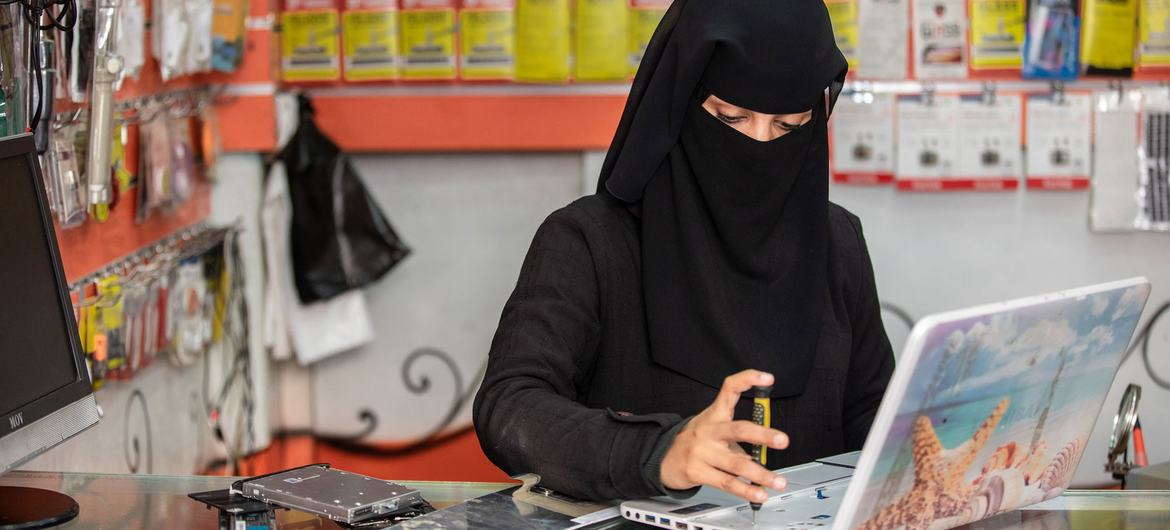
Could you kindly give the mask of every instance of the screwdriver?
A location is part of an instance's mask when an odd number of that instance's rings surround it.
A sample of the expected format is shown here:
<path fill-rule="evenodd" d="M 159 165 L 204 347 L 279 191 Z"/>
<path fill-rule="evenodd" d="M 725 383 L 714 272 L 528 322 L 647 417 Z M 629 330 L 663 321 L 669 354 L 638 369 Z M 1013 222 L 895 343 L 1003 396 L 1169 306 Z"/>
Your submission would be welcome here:
<path fill-rule="evenodd" d="M 752 421 L 758 425 L 766 427 L 770 427 L 770 394 L 773 387 L 769 386 L 753 386 L 754 396 L 752 414 Z M 761 465 L 766 466 L 767 454 L 767 447 L 762 444 L 755 444 L 752 448 L 752 456 L 755 461 Z M 753 501 L 749 503 L 752 510 L 753 527 L 756 523 L 758 518 L 758 513 L 763 503 Z"/>

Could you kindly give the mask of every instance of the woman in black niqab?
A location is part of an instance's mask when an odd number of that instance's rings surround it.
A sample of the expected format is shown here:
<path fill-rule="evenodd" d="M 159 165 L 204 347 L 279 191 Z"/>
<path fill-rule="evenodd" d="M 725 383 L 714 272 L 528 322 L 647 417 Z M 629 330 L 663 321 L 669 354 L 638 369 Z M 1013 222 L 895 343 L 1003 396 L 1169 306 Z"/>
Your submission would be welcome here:
<path fill-rule="evenodd" d="M 892 371 L 893 357 L 881 323 L 871 267 L 856 217 L 828 202 L 827 121 L 846 75 L 846 63 L 836 44 L 823 0 L 675 0 L 649 43 L 600 176 L 598 192 L 552 214 L 538 230 L 492 344 L 487 371 L 473 407 L 476 429 L 486 455 L 509 474 L 536 472 L 547 487 L 580 497 L 606 499 L 673 494 L 705 483 L 753 500 L 764 492 L 738 479 L 773 486 L 776 476 L 750 462 L 734 442 L 764 444 L 779 450 L 766 463 L 772 469 L 861 448 Z M 768 115 L 812 114 L 806 123 L 764 142 L 737 131 L 702 107 L 710 95 L 737 107 Z M 774 422 L 765 428 L 749 424 L 750 402 L 740 396 L 754 385 L 771 386 Z"/>
<path fill-rule="evenodd" d="M 717 388 L 726 375 L 751 367 L 775 375 L 774 397 L 802 394 L 815 352 L 827 290 L 826 282 L 828 185 L 827 117 L 845 78 L 847 63 L 835 43 L 826 8 L 819 0 L 735 0 L 731 1 L 676 0 L 649 45 L 600 176 L 599 189 L 627 203 L 640 205 L 644 285 L 651 354 L 655 361 Z M 710 93 L 734 105 L 761 113 L 781 115 L 813 111 L 811 122 L 794 132 L 764 143 L 738 133 L 701 108 L 701 97 Z"/>

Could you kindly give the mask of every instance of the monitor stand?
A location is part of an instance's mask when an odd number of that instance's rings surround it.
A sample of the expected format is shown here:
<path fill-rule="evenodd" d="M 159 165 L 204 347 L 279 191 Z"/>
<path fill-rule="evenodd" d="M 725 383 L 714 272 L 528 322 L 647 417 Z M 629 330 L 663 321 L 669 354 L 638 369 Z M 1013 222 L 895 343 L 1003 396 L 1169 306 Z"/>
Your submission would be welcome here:
<path fill-rule="evenodd" d="M 77 517 L 79 510 L 77 502 L 67 495 L 49 490 L 10 486 L 0 486 L 0 530 L 20 530 L 45 528 L 62 524 Z"/>

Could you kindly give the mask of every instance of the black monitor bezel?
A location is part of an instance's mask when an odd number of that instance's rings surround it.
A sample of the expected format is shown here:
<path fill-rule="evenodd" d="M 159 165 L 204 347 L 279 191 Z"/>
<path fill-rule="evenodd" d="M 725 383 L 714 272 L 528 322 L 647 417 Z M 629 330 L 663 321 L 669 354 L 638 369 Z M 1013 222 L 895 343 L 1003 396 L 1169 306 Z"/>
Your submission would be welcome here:
<path fill-rule="evenodd" d="M 36 195 L 42 233 L 47 240 L 59 299 L 58 304 L 63 315 L 77 379 L 14 410 L 0 412 L 0 439 L 31 425 L 37 421 L 93 393 L 92 384 L 82 348 L 67 281 L 63 269 L 60 252 L 47 199 L 45 186 L 32 134 L 24 134 L 0 139 L 0 158 L 23 156 L 27 158 L 31 171 L 21 178 L 32 178 Z M 22 423 L 13 429 L 9 419 L 18 413 L 22 414 Z M 7 175 L 0 175 L 0 179 L 14 178 Z M 4 187 L 0 181 L 0 193 Z"/>

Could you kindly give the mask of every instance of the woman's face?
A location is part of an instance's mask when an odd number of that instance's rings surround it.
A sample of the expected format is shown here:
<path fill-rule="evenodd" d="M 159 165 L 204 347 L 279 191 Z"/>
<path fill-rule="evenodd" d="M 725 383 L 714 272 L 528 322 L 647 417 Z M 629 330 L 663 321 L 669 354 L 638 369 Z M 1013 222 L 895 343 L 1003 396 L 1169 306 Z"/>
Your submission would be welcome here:
<path fill-rule="evenodd" d="M 794 114 L 767 114 L 755 112 L 732 104 L 722 100 L 715 95 L 711 95 L 701 104 L 710 114 L 734 129 L 758 141 L 764 142 L 773 140 L 801 127 L 811 119 L 812 113 L 811 109 L 802 113 Z"/>

